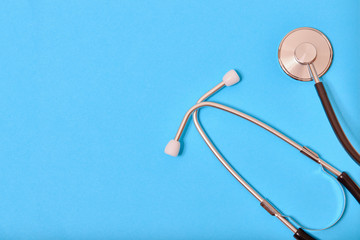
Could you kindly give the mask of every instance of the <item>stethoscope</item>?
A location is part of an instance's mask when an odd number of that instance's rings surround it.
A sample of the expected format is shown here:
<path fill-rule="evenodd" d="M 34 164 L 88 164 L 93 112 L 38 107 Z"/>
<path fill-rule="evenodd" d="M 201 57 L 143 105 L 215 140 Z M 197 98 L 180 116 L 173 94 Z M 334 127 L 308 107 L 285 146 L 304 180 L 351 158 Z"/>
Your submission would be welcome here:
<path fill-rule="evenodd" d="M 290 217 L 283 214 L 271 203 L 244 180 L 228 162 L 224 158 L 211 141 L 200 124 L 198 116 L 198 109 L 205 107 L 210 107 L 219 109 L 228 112 L 245 119 L 261 127 L 275 135 L 297 149 L 303 154 L 317 163 L 322 167 L 324 171 L 342 183 L 356 199 L 360 204 L 360 189 L 352 179 L 344 172 L 340 171 L 328 163 L 321 159 L 319 155 L 307 147 L 303 146 L 261 121 L 242 112 L 218 103 L 205 101 L 207 99 L 225 86 L 231 86 L 239 82 L 240 78 L 235 70 L 231 70 L 224 75 L 221 82 L 201 97 L 194 106 L 187 111 L 173 140 L 170 140 L 165 149 L 165 153 L 172 156 L 178 156 L 180 149 L 180 143 L 179 141 L 190 116 L 192 115 L 196 128 L 207 145 L 225 168 L 259 201 L 261 206 L 270 214 L 276 217 L 293 232 L 296 239 L 314 239 L 302 229 L 315 230 L 323 230 L 331 227 L 339 221 L 344 211 L 345 205 L 345 196 L 344 191 L 344 206 L 339 218 L 332 224 L 328 227 L 321 229 L 311 229 L 305 228 Z M 310 81 L 309 72 L 311 73 L 317 84 L 321 83 L 318 79 L 315 69 L 320 72 L 319 76 L 323 75 L 329 67 L 332 59 L 332 50 L 329 57 L 329 51 L 324 49 L 320 39 L 326 40 L 331 51 L 331 46 L 329 42 L 323 34 L 317 30 L 309 28 L 299 28 L 287 34 L 279 46 L 279 60 L 282 67 L 290 76 L 303 81 Z M 327 56 L 330 61 L 324 68 L 324 60 Z M 301 227 L 296 227 L 292 222 L 294 222 Z M 330 101 L 327 105 L 323 102 L 325 110 Z M 322 88 L 326 98 L 326 93 L 323 87 Z M 319 93 L 320 97 L 324 95 Z"/>

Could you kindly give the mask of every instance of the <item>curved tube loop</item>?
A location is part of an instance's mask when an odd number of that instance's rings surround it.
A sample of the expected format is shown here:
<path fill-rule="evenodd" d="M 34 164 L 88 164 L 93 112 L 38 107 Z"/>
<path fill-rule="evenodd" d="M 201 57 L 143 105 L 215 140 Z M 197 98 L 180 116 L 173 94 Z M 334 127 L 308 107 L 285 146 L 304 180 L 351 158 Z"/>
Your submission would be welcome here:
<path fill-rule="evenodd" d="M 227 164 L 227 162 L 219 152 L 207 135 L 201 125 L 199 121 L 198 114 L 199 114 L 198 110 L 195 110 L 193 114 L 194 123 L 199 133 L 203 139 L 210 149 L 218 159 L 225 167 L 231 174 L 232 172 L 228 169 Z M 343 187 L 340 183 L 341 182 L 337 181 L 343 195 L 343 202 L 342 209 L 339 215 L 335 221 L 328 226 L 320 229 L 309 228 L 305 227 L 290 216 L 286 216 L 282 215 L 280 215 L 286 219 L 289 219 L 296 223 L 297 225 L 306 230 L 313 231 L 319 231 L 328 229 L 332 227 L 337 223 L 339 222 L 343 215 L 345 210 L 346 204 L 346 196 Z M 200 103 L 204 101 L 223 87 L 224 87 L 224 83 L 220 83 L 201 97 L 196 103 Z M 320 163 L 321 166 L 324 173 L 328 174 L 333 179 L 337 180 L 333 175 L 329 173 L 325 170 L 323 165 Z M 236 178 L 236 176 L 232 175 Z M 232 169 L 231 166 L 230 169 Z M 251 192 L 249 189 L 248 190 Z"/>
<path fill-rule="evenodd" d="M 181 123 L 175 138 L 174 140 L 178 141 L 179 140 L 189 118 L 192 113 L 201 108 L 207 106 L 223 110 L 243 118 L 263 128 L 277 136 L 296 148 L 301 151 L 303 150 L 303 147 L 298 144 L 281 133 L 262 122 L 246 114 L 239 111 L 223 105 L 217 103 L 211 102 L 200 102 L 189 109 L 185 115 Z M 217 150 L 207 137 L 203 129 L 200 133 L 211 150 L 228 171 L 245 187 L 248 191 L 262 203 L 264 208 L 267 209 L 269 205 L 272 207 L 269 202 L 265 199 L 243 179 L 226 161 Z M 298 230 L 280 213 L 276 209 L 272 208 L 269 212 L 276 217 L 288 227 L 291 231 L 295 232 Z M 318 163 L 334 172 L 334 168 L 328 164 L 324 165 L 320 162 Z M 198 121 L 196 121 L 197 128 L 201 126 Z M 335 169 L 335 174 L 340 174 L 340 172 Z"/>
<path fill-rule="evenodd" d="M 255 197 L 260 201 L 262 207 L 272 215 L 277 217 L 282 222 L 296 235 L 302 228 L 296 229 L 288 220 L 289 217 L 283 215 L 277 210 L 264 198 L 254 189 L 231 167 L 212 143 L 201 126 L 198 119 L 198 110 L 201 108 L 206 106 L 216 108 L 228 112 L 245 119 L 259 126 L 272 133 L 297 149 L 302 153 L 316 162 L 328 170 L 338 178 L 343 174 L 335 168 L 321 159 L 318 155 L 307 148 L 300 145 L 273 128 L 262 122 L 244 113 L 218 103 L 210 102 L 202 102 L 224 86 L 223 81 L 204 95 L 198 100 L 197 104 L 190 108 L 185 115 L 182 121 L 174 139 L 175 141 L 179 141 L 188 120 L 192 113 L 194 114 L 194 122 L 198 131 L 208 146 L 217 158 L 232 175 Z M 342 217 L 340 216 L 330 227 L 334 225 Z"/>

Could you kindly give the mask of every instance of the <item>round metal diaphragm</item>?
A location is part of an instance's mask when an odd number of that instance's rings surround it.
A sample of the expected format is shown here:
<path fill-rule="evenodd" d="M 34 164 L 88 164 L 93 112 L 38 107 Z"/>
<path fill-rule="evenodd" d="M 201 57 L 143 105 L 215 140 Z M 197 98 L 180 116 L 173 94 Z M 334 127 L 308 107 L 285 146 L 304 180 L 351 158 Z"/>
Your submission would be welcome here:
<path fill-rule="evenodd" d="M 318 30 L 306 27 L 302 27 L 294 30 L 287 34 L 280 43 L 278 51 L 278 56 L 279 62 L 283 70 L 291 77 L 297 80 L 306 81 L 312 81 L 308 67 L 308 64 L 313 64 L 320 78 L 330 67 L 332 60 L 333 52 L 331 44 L 325 35 Z"/>

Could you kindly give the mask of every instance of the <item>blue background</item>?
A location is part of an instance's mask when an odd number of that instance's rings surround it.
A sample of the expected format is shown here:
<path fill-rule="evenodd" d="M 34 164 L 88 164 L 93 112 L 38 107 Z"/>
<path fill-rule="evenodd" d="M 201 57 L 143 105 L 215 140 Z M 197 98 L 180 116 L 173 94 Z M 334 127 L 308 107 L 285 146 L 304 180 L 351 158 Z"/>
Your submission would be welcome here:
<path fill-rule="evenodd" d="M 26 1 L 3 1 L 0 5 L 0 108 L 1 112 L 0 123 L 0 239 L 292 239 L 292 234 L 286 227 L 260 207 L 258 202 L 226 171 L 208 149 L 191 122 L 182 140 L 183 150 L 178 159 L 163 154 L 164 147 L 174 136 L 184 114 L 202 94 L 220 82 L 226 72 L 234 67 L 242 76 L 241 82 L 216 94 L 211 100 L 232 106 L 264 121 L 301 144 L 312 148 L 325 160 L 349 174 L 360 184 L 360 169 L 341 147 L 330 127 L 312 82 L 295 81 L 284 73 L 278 64 L 277 49 L 282 38 L 294 28 L 306 26 L 318 28 L 328 36 L 334 48 L 334 58 L 331 68 L 322 78 L 343 128 L 356 148 L 360 150 L 360 74 L 359 69 L 360 5 L 359 1 L 277 1 Z M 336 183 L 321 172 L 320 167 L 283 141 L 251 123 L 218 110 L 202 109 L 200 117 L 204 127 L 227 159 L 243 177 L 282 211 L 310 227 L 324 227 L 341 211 L 341 194 Z M 343 219 L 333 229 L 313 234 L 320 239 L 360 239 L 360 206 L 347 191 L 348 205 Z"/>

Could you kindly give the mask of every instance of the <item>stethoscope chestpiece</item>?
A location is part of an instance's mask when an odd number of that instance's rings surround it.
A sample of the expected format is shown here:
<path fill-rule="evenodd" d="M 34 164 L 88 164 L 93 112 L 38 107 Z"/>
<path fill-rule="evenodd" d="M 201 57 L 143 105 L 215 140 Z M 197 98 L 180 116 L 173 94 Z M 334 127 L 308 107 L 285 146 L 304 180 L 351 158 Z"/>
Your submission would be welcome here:
<path fill-rule="evenodd" d="M 330 43 L 326 36 L 321 32 L 313 28 L 305 27 L 301 27 L 290 32 L 284 37 L 279 46 L 278 53 L 278 57 L 280 65 L 287 75 L 297 80 L 304 81 L 311 81 L 312 79 L 309 69 L 309 65 L 316 69 L 318 77 L 321 77 L 329 68 L 332 62 L 333 51 Z"/>
<path fill-rule="evenodd" d="M 285 36 L 279 45 L 278 54 L 279 63 L 286 74 L 295 79 L 302 81 L 310 81 L 314 79 L 316 90 L 332 127 L 337 137 L 349 155 L 360 165 L 360 155 L 348 139 L 341 126 L 332 107 L 324 86 L 319 77 L 326 73 L 332 62 L 333 52 L 331 44 L 325 35 L 318 30 L 306 27 L 302 27 L 292 31 Z M 360 202 L 360 189 L 358 186 L 354 193 L 358 201 Z"/>

